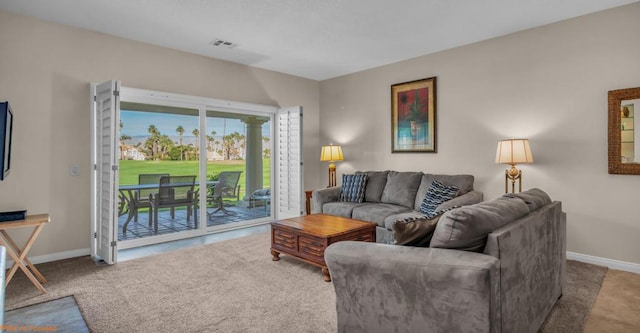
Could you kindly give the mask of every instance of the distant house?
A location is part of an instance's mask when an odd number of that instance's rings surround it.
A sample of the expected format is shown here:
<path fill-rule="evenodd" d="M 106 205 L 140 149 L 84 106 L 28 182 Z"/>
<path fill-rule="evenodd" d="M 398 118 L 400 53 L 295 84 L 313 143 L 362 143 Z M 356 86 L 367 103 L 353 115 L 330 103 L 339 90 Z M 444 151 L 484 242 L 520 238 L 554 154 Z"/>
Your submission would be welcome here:
<path fill-rule="evenodd" d="M 128 160 L 136 160 L 141 161 L 146 159 L 146 158 L 145 154 L 135 147 L 127 145 L 124 145 L 122 149 L 122 153 L 123 159 Z"/>
<path fill-rule="evenodd" d="M 223 156 L 214 151 L 207 151 L 207 160 L 210 161 L 218 160 L 222 160 L 224 159 Z"/>

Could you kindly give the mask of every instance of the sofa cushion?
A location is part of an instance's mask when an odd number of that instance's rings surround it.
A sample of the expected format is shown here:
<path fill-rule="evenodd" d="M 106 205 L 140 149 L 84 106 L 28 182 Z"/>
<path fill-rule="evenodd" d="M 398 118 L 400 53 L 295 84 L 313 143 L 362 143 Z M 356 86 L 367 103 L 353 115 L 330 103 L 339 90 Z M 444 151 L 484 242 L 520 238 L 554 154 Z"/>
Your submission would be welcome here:
<path fill-rule="evenodd" d="M 425 216 L 424 214 L 418 211 L 417 211 L 412 210 L 404 212 L 390 215 L 386 217 L 384 223 L 384 227 L 389 230 L 393 230 L 393 226 L 397 221 L 406 219 L 417 218 Z"/>
<path fill-rule="evenodd" d="M 364 201 L 364 197 L 367 180 L 367 175 L 363 174 L 344 174 L 342 178 L 342 185 L 341 190 L 340 197 L 339 201 L 346 202 L 353 202 L 360 203 Z"/>
<path fill-rule="evenodd" d="M 507 193 L 502 196 L 509 197 L 519 198 L 526 203 L 530 211 L 531 212 L 536 210 L 552 202 L 549 196 L 545 192 L 541 190 L 536 188 L 532 188 L 524 192 L 516 193 Z"/>
<path fill-rule="evenodd" d="M 434 180 L 428 190 L 424 197 L 421 205 L 420 210 L 423 213 L 429 218 L 433 218 L 436 214 L 436 209 L 439 205 L 456 197 L 459 191 L 458 187 L 454 185 L 448 186 L 444 185 L 438 181 Z"/>
<path fill-rule="evenodd" d="M 403 172 L 389 171 L 386 184 L 381 198 L 381 202 L 399 205 L 406 207 L 413 208 L 416 197 L 416 194 L 420 185 L 422 174 L 421 172 Z"/>
<path fill-rule="evenodd" d="M 430 247 L 439 248 L 446 248 L 463 250 L 481 252 L 484 248 L 488 234 L 497 229 L 529 213 L 529 209 L 523 200 L 518 198 L 500 197 L 491 201 L 468 206 L 464 206 L 450 211 L 444 214 L 439 221 L 431 241 Z"/>
<path fill-rule="evenodd" d="M 338 216 L 347 218 L 351 218 L 352 216 L 353 209 L 360 206 L 367 205 L 366 203 L 341 202 L 330 202 L 324 204 L 322 208 L 322 213 L 324 214 Z"/>
<path fill-rule="evenodd" d="M 352 212 L 352 218 L 354 219 L 377 223 L 376 224 L 381 227 L 385 227 L 384 222 L 386 217 L 396 214 L 404 212 L 410 211 L 410 208 L 402 206 L 390 204 L 378 203 L 375 204 L 371 203 L 364 206 L 359 206 L 354 208 Z"/>
<path fill-rule="evenodd" d="M 387 175 L 389 171 L 368 171 L 364 172 L 356 172 L 355 174 L 367 174 L 367 182 L 365 190 L 365 196 L 364 201 L 369 202 L 380 202 L 382 195 L 384 189 L 387 181 Z"/>
<path fill-rule="evenodd" d="M 449 186 L 453 185 L 458 187 L 459 191 L 457 195 L 460 196 L 473 190 L 474 176 L 470 175 L 446 175 L 424 174 L 422 177 L 421 182 L 416 195 L 414 206 L 414 210 L 420 211 L 422 201 L 433 181 L 436 180 L 445 185 Z"/>
<path fill-rule="evenodd" d="M 458 207 L 452 207 L 434 213 L 432 217 L 425 216 L 413 217 L 398 220 L 392 225 L 394 244 L 398 245 L 402 245 L 422 247 L 428 247 L 439 219 L 445 212 Z"/>

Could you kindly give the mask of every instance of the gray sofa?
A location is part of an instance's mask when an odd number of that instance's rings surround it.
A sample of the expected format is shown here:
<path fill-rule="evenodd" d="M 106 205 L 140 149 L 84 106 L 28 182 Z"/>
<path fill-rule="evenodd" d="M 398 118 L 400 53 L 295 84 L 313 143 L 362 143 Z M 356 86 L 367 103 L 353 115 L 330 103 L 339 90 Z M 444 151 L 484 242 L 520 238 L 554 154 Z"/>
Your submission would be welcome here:
<path fill-rule="evenodd" d="M 437 225 L 429 248 L 346 241 L 333 244 L 326 249 L 325 257 L 337 295 L 338 332 L 537 332 L 562 292 L 565 272 L 566 248 L 566 215 L 561 211 L 561 202 L 552 202 L 542 191 L 532 190 L 514 195 L 510 194 L 488 202 L 454 209 L 442 215 Z M 461 249 L 480 250 L 476 252 Z"/>
<path fill-rule="evenodd" d="M 470 175 L 445 175 L 425 174 L 421 172 L 372 171 L 356 172 L 356 174 L 365 173 L 368 177 L 365 190 L 364 202 L 360 203 L 338 201 L 341 190 L 340 186 L 316 190 L 312 192 L 312 213 L 319 213 L 356 219 L 376 223 L 376 241 L 380 243 L 393 243 L 393 224 L 401 219 L 424 216 L 420 211 L 422 201 L 433 180 L 437 180 L 445 185 L 455 185 L 460 189 L 457 197 L 438 206 L 436 210 L 441 210 L 451 207 L 468 205 L 481 202 L 483 198 L 482 192 L 473 190 L 474 177 Z"/>

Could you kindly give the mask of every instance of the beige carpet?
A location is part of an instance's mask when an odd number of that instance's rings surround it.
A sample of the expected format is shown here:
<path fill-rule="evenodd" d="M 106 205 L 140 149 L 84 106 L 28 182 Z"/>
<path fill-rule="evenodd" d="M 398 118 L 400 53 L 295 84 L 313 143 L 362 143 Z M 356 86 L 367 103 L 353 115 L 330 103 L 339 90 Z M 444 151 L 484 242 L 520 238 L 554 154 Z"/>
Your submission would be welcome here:
<path fill-rule="evenodd" d="M 22 273 L 18 273 L 6 290 L 6 306 L 7 310 L 73 294 L 88 325 L 93 332 L 334 332 L 336 327 L 335 298 L 332 284 L 324 282 L 319 268 L 283 256 L 279 262 L 272 262 L 269 250 L 269 233 L 252 236 L 125 262 L 112 266 L 97 266 L 87 257 L 37 265 L 49 282 L 46 286 L 50 293 L 41 296 Z M 580 332 L 603 280 L 585 285 L 575 285 L 600 275 L 601 267 L 572 262 L 568 264 L 568 287 L 559 305 L 554 308 L 554 314 L 545 327 L 546 332 Z"/>

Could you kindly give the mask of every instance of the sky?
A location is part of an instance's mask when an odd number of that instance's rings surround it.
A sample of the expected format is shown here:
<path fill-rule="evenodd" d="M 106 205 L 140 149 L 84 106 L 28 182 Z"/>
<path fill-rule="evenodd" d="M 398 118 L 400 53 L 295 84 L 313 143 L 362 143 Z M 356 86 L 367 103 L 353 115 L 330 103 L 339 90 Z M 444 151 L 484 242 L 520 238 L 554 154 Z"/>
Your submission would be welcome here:
<path fill-rule="evenodd" d="M 148 129 L 151 124 L 155 125 L 161 134 L 165 134 L 171 137 L 178 136 L 176 129 L 180 124 L 184 129 L 183 137 L 193 137 L 192 131 L 199 128 L 197 116 L 160 113 L 154 114 L 147 112 L 121 110 L 120 115 L 120 119 L 124 126 L 122 127 L 120 135 L 125 134 L 132 137 L 139 136 L 149 136 Z M 208 117 L 207 120 L 207 135 L 211 135 L 212 130 L 217 132 L 216 137 L 221 137 L 224 133 L 229 134 L 235 132 L 245 135 L 244 124 L 238 119 L 226 119 L 226 132 L 225 129 L 225 119 Z M 270 128 L 270 123 L 265 123 L 262 127 L 262 132 L 263 136 L 269 136 Z"/>

